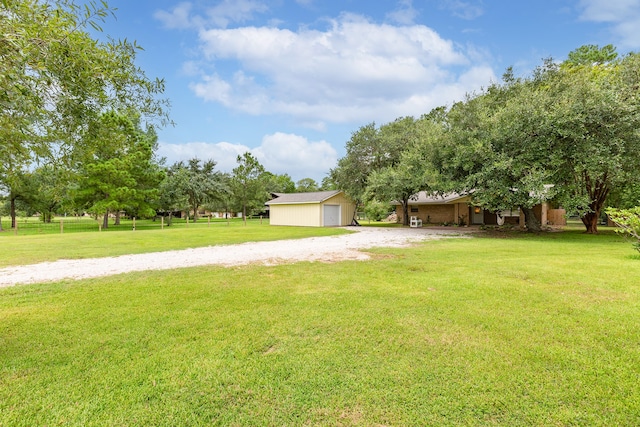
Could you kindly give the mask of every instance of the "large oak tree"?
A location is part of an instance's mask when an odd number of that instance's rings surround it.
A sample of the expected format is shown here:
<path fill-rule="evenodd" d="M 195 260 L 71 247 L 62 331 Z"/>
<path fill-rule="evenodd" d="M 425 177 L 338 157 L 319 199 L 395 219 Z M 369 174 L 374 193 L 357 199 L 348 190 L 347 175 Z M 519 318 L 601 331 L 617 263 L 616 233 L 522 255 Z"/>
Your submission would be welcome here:
<path fill-rule="evenodd" d="M 82 144 L 84 133 L 92 121 L 98 121 L 105 111 L 134 109 L 147 118 L 166 120 L 166 101 L 155 98 L 164 91 L 164 81 L 149 79 L 134 62 L 139 46 L 127 41 L 99 41 L 89 34 L 88 29 L 100 30 L 99 24 L 114 12 L 105 2 L 88 2 L 79 7 L 73 0 L 3 0 L 0 4 L 0 160 L 0 186 L 8 193 L 17 172 L 36 161 L 68 155 L 77 144 Z"/>

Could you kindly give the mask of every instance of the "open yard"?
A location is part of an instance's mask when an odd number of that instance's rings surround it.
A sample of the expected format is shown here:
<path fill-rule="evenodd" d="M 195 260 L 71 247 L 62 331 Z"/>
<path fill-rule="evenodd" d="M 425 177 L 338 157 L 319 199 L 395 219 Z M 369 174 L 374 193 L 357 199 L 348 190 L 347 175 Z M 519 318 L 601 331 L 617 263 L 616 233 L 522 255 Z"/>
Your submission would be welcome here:
<path fill-rule="evenodd" d="M 268 221 L 250 220 L 245 227 L 243 220 L 235 219 L 230 221 L 222 220 L 213 222 L 209 225 L 205 219 L 188 226 L 183 222 L 170 227 L 131 231 L 131 221 L 122 221 L 126 231 L 112 227 L 116 231 L 104 232 L 58 233 L 22 235 L 15 236 L 10 229 L 0 234 L 0 243 L 3 249 L 0 259 L 0 268 L 13 265 L 22 265 L 48 261 L 54 261 L 62 258 L 75 259 L 112 256 L 204 247 L 211 245 L 243 243 L 249 241 L 269 241 L 310 237 L 338 235 L 349 232 L 339 228 L 277 227 L 270 227 Z"/>
<path fill-rule="evenodd" d="M 374 249 L 372 260 L 331 263 L 301 263 L 273 266 L 205 267 L 127 274 L 89 280 L 0 288 L 0 425 L 32 426 L 37 425 L 280 425 L 640 425 L 640 260 L 629 243 L 607 231 L 593 237 L 574 231 L 537 236 L 502 233 L 473 238 L 429 241 L 410 248 Z M 78 238 L 98 233 L 40 237 L 33 250 L 55 238 L 58 258 L 67 251 L 100 253 L 98 241 Z M 144 240 L 151 242 L 164 232 L 108 233 L 118 237 L 118 246 L 144 248 Z M 0 238 L 4 259 L 29 236 Z M 128 238 L 147 238 L 137 243 L 127 243 Z M 180 233 L 163 242 L 179 240 Z"/>

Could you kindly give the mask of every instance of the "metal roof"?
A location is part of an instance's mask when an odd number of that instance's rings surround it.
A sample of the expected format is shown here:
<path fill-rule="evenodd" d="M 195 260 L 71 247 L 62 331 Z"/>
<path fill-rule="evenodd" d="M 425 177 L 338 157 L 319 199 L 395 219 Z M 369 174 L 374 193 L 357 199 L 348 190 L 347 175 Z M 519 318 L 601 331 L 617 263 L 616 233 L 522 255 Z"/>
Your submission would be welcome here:
<path fill-rule="evenodd" d="M 330 198 L 343 192 L 339 190 L 334 190 L 330 191 L 311 192 L 301 193 L 288 193 L 280 194 L 275 198 L 267 202 L 266 205 L 281 204 L 300 204 L 321 203 Z"/>

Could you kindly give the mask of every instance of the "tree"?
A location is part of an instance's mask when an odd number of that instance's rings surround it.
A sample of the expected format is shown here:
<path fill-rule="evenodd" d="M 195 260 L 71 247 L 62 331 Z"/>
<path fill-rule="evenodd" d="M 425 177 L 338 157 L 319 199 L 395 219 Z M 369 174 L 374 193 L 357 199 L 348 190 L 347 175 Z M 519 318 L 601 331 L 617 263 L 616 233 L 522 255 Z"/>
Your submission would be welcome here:
<path fill-rule="evenodd" d="M 547 185 L 552 182 L 548 159 L 550 144 L 549 139 L 540 135 L 539 127 L 545 122 L 544 116 L 549 98 L 539 95 L 534 82 L 514 78 L 508 69 L 503 84 L 493 84 L 480 94 L 468 97 L 465 101 L 455 104 L 447 114 L 448 130 L 436 157 L 441 176 L 445 178 L 444 189 L 470 195 L 474 203 L 492 211 L 496 211 L 518 207 L 524 213 L 527 230 L 538 233 L 541 229 L 540 219 L 536 217 L 532 208 L 551 195 L 552 188 Z"/>
<path fill-rule="evenodd" d="M 296 185 L 289 175 L 285 174 L 278 175 L 267 171 L 263 175 L 261 178 L 264 183 L 266 191 L 269 193 L 292 193 L 296 191 Z"/>
<path fill-rule="evenodd" d="M 364 211 L 366 215 L 369 220 L 379 221 L 383 219 L 387 216 L 390 211 L 390 205 L 386 203 L 375 200 L 369 200 L 365 206 Z"/>
<path fill-rule="evenodd" d="M 337 166 L 330 170 L 330 176 L 332 181 L 360 206 L 364 206 L 365 194 L 369 178 L 371 172 L 384 166 L 384 161 L 385 155 L 379 135 L 379 132 L 374 122 L 367 125 L 360 127 L 357 131 L 353 132 L 350 139 L 346 145 L 346 152 L 345 156 L 338 160 Z"/>
<path fill-rule="evenodd" d="M 398 119 L 392 123 L 385 125 L 384 129 L 376 127 L 375 123 L 368 124 L 352 134 L 351 138 L 346 144 L 346 155 L 339 160 L 337 166 L 330 171 L 330 179 L 353 200 L 362 207 L 369 197 L 373 196 L 372 192 L 367 192 L 370 178 L 375 171 L 380 171 L 386 168 L 394 168 L 400 164 L 402 153 L 409 144 L 414 142 L 412 132 L 404 132 L 415 120 L 410 117 Z"/>
<path fill-rule="evenodd" d="M 403 209 L 402 222 L 405 226 L 409 224 L 409 201 L 421 191 L 432 191 L 435 184 L 435 171 L 430 165 L 434 145 L 440 139 L 443 129 L 440 123 L 434 120 L 437 115 L 435 111 L 432 115 L 425 115 L 419 121 L 412 118 L 403 118 L 381 127 L 381 137 L 383 141 L 388 141 L 388 145 L 398 147 L 400 154 L 397 164 L 387 166 L 371 173 L 365 194 L 367 200 L 379 200 L 388 203 L 395 201 L 399 202 Z"/>
<path fill-rule="evenodd" d="M 99 23 L 114 12 L 103 2 L 99 5 L 91 1 L 79 6 L 71 0 L 7 0 L 0 3 L 0 157 L 4 160 L 0 165 L 0 185 L 7 187 L 13 182 L 11 177 L 38 159 L 66 156 L 77 143 L 82 143 L 82 136 L 91 122 L 100 120 L 101 113 L 109 109 L 118 110 L 135 109 L 148 118 L 166 119 L 166 101 L 155 98 L 165 90 L 163 80 L 150 80 L 135 64 L 135 56 L 139 48 L 136 44 L 125 41 L 100 42 L 92 38 L 85 29 L 89 27 L 99 30 Z"/>
<path fill-rule="evenodd" d="M 537 231 L 541 227 L 531 208 L 535 205 L 554 196 L 570 212 L 579 213 L 588 233 L 597 233 L 597 221 L 611 191 L 639 182 L 636 171 L 640 168 L 640 160 L 636 154 L 640 148 L 638 108 L 638 55 L 632 54 L 620 61 L 615 61 L 615 51 L 610 47 L 587 46 L 570 53 L 569 60 L 559 66 L 549 59 L 528 78 L 515 79 L 509 69 L 505 75 L 504 83 L 491 85 L 487 90 L 453 106 L 447 114 L 448 129 L 438 162 L 444 176 L 449 177 L 454 189 L 470 193 L 475 202 L 493 211 L 518 205 L 524 213 L 528 231 Z"/>
<path fill-rule="evenodd" d="M 629 209 L 618 209 L 610 208 L 606 210 L 609 217 L 619 228 L 617 232 L 621 234 L 630 236 L 636 240 L 633 245 L 636 250 L 640 252 L 640 207 L 636 207 Z"/>
<path fill-rule="evenodd" d="M 28 172 L 22 168 L 20 169 L 10 169 L 9 173 L 5 173 L 3 184 L 3 191 L 6 195 L 6 199 L 9 206 L 9 215 L 11 219 L 11 228 L 15 229 L 16 225 L 17 211 L 16 205 L 18 200 L 27 198 L 30 192 L 29 189 Z"/>
<path fill-rule="evenodd" d="M 261 210 L 268 199 L 268 194 L 265 188 L 265 184 L 261 178 L 265 171 L 264 168 L 251 153 L 246 152 L 242 155 L 238 155 L 237 160 L 238 166 L 232 170 L 232 190 L 234 198 L 242 211 L 244 223 L 246 224 L 247 212 L 260 208 Z"/>
<path fill-rule="evenodd" d="M 228 191 L 224 176 L 221 172 L 215 170 L 216 162 L 211 159 L 203 162 L 197 158 L 193 158 L 186 162 L 178 162 L 171 166 L 167 172 L 167 178 L 165 182 L 162 186 L 163 189 L 164 199 L 170 201 L 165 207 L 169 209 L 180 208 L 188 206 L 193 213 L 193 217 L 194 223 L 198 218 L 198 211 L 201 206 L 219 199 Z M 186 202 L 186 205 L 179 205 Z"/>
<path fill-rule="evenodd" d="M 24 200 L 29 206 L 31 211 L 40 213 L 42 221 L 49 223 L 52 221 L 53 215 L 59 211 L 68 199 L 67 193 L 69 178 L 69 172 L 58 165 L 52 164 L 46 164 L 36 168 L 34 171 L 26 175 L 26 192 L 24 196 Z"/>
<path fill-rule="evenodd" d="M 331 176 L 324 176 L 322 180 L 320 188 L 321 191 L 325 191 L 336 190 L 338 189 L 338 185 L 334 182 Z"/>
<path fill-rule="evenodd" d="M 141 131 L 138 116 L 132 113 L 127 114 L 110 111 L 102 115 L 99 122 L 94 123 L 89 127 L 82 146 L 76 147 L 73 157 L 77 165 L 78 177 L 75 193 L 76 201 L 90 212 L 103 215 L 103 227 L 108 228 L 108 215 L 126 208 L 135 211 L 141 218 L 155 215 L 155 204 L 158 194 L 158 187 L 165 174 L 155 161 L 153 149 L 156 145 L 157 136 L 153 130 Z"/>
<path fill-rule="evenodd" d="M 298 181 L 297 181 L 296 185 L 295 192 L 301 193 L 302 192 L 315 192 L 319 190 L 317 182 L 314 179 L 310 178 L 303 178 Z"/>
<path fill-rule="evenodd" d="M 189 200 L 187 194 L 182 189 L 188 186 L 189 177 L 186 168 L 179 168 L 174 165 L 166 169 L 165 174 L 165 178 L 159 185 L 158 208 L 160 212 L 169 214 L 168 225 L 170 226 L 172 222 L 172 218 L 175 211 L 188 210 L 189 204 Z"/>
<path fill-rule="evenodd" d="M 545 129 L 554 146 L 552 157 L 560 192 L 559 196 L 568 211 L 579 213 L 587 233 L 598 233 L 597 227 L 601 212 L 612 192 L 622 192 L 624 188 L 637 186 L 640 182 L 637 172 L 640 168 L 640 140 L 638 132 L 640 125 L 638 88 L 640 84 L 638 69 L 640 58 L 639 54 L 630 54 L 618 62 L 610 47 L 600 49 L 592 46 L 573 55 L 546 79 L 548 90 L 554 101 L 549 111 L 549 124 Z"/>

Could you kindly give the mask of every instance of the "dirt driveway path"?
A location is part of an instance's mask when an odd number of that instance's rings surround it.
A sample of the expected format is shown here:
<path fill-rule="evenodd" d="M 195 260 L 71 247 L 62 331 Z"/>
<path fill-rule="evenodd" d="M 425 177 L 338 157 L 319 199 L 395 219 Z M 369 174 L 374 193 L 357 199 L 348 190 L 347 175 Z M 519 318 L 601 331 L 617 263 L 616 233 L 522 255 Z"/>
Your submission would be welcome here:
<path fill-rule="evenodd" d="M 105 276 L 136 271 L 173 269 L 185 267 L 208 265 L 232 266 L 250 264 L 271 265 L 281 263 L 304 261 L 322 261 L 329 262 L 345 260 L 369 260 L 369 255 L 359 250 L 375 247 L 397 247 L 406 246 L 416 242 L 447 237 L 465 237 L 470 231 L 465 229 L 392 228 L 348 227 L 356 233 L 335 236 L 261 242 L 254 242 L 232 245 L 223 245 L 181 250 L 109 257 L 72 260 L 61 260 L 22 266 L 9 267 L 0 269 L 0 287 L 70 279 L 74 280 Z"/>

